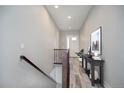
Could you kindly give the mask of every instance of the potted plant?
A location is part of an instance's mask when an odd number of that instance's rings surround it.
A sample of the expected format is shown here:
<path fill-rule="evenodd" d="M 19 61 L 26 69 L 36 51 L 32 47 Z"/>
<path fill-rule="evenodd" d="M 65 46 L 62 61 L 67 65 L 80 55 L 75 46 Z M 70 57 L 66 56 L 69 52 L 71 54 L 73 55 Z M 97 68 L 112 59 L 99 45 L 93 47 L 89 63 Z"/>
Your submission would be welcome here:
<path fill-rule="evenodd" d="M 80 52 L 76 52 L 77 56 L 79 56 L 79 61 L 82 61 L 82 57 L 84 53 L 84 49 L 81 49 Z"/>

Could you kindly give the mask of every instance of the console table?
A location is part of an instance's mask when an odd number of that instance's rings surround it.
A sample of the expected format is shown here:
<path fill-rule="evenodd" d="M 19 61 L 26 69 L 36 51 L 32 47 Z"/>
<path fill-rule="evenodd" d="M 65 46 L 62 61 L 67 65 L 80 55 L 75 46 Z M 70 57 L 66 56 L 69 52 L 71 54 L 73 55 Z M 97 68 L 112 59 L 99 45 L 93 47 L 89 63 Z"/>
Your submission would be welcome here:
<path fill-rule="evenodd" d="M 100 76 L 99 74 L 100 77 L 98 81 L 97 79 L 97 83 L 98 83 L 103 87 L 104 87 L 103 82 L 103 66 L 104 60 L 100 59 L 102 60 L 98 60 L 91 58 L 93 57 L 90 57 L 86 54 L 82 56 L 82 67 L 84 67 L 84 59 L 85 61 L 85 68 L 84 68 L 87 73 L 88 68 L 87 70 L 87 63 L 90 63 L 91 67 L 90 72 L 91 70 L 91 80 L 92 86 L 94 86 L 96 82 L 95 77 L 94 78 L 95 74 L 94 76 L 95 66 L 98 66 L 100 71 L 99 70 L 100 74 L 99 72 Z"/>

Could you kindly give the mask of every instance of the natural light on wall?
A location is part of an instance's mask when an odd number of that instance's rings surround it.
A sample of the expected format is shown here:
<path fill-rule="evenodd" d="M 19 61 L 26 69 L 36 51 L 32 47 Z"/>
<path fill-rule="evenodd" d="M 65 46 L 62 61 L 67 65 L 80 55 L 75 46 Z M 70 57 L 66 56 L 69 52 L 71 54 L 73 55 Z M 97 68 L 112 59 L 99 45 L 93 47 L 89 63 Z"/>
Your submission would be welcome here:
<path fill-rule="evenodd" d="M 67 37 L 67 49 L 69 49 L 69 37 Z"/>
<path fill-rule="evenodd" d="M 72 37 L 72 41 L 74 41 L 78 39 L 76 37 Z"/>

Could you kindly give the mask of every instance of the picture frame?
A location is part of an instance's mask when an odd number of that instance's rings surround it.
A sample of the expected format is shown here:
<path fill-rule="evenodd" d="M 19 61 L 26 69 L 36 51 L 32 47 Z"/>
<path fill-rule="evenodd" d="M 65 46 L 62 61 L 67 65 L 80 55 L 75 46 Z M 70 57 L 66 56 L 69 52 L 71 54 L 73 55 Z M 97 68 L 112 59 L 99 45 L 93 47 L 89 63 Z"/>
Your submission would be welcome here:
<path fill-rule="evenodd" d="M 91 33 L 90 37 L 90 41 L 91 53 L 94 55 L 99 56 L 97 55 L 102 55 L 102 27 L 100 25 L 100 27 Z"/>

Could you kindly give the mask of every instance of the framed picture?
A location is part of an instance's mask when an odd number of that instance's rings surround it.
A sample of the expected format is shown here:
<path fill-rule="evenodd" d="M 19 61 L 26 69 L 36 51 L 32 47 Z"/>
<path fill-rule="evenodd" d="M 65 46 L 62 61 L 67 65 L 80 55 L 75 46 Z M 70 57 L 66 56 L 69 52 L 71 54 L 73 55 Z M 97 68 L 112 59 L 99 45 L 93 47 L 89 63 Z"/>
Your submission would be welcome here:
<path fill-rule="evenodd" d="M 91 43 L 90 41 L 91 48 L 91 52 L 93 55 L 98 54 L 96 55 L 101 55 L 102 53 L 101 48 L 102 44 L 101 41 L 101 37 L 102 27 L 99 27 L 98 29 L 91 33 L 91 38 L 90 36 L 91 41 L 90 39 Z"/>

